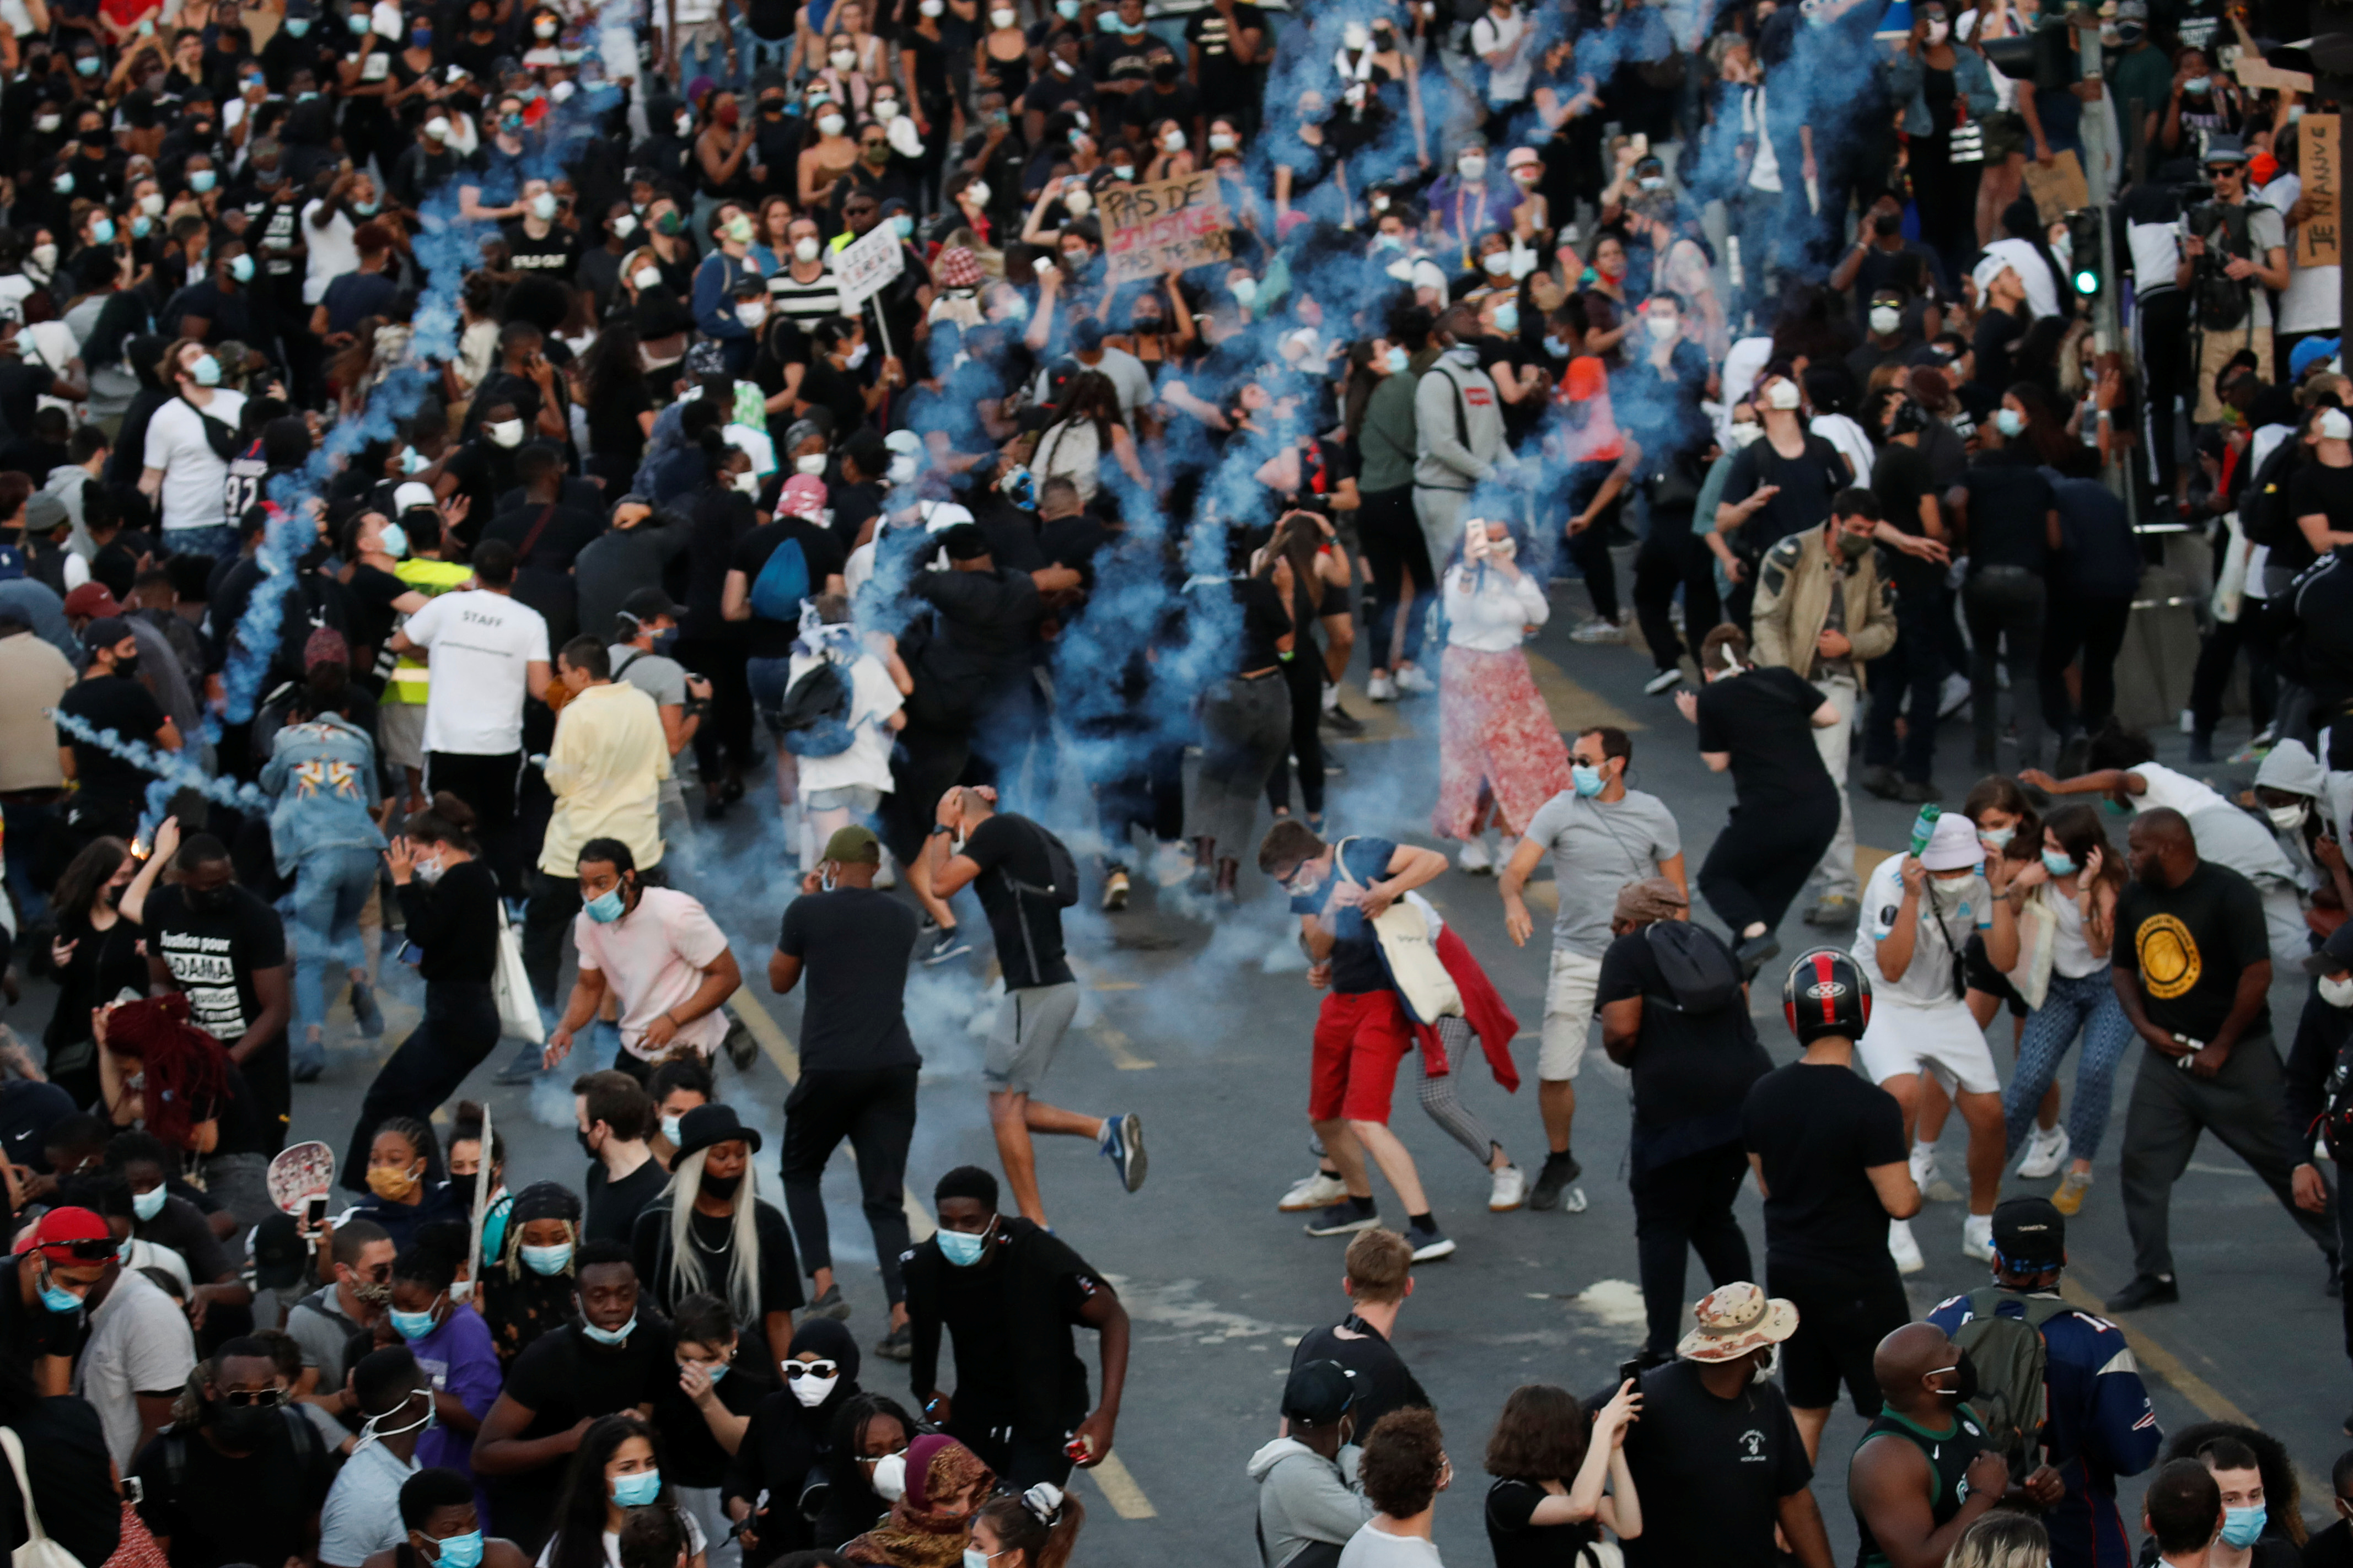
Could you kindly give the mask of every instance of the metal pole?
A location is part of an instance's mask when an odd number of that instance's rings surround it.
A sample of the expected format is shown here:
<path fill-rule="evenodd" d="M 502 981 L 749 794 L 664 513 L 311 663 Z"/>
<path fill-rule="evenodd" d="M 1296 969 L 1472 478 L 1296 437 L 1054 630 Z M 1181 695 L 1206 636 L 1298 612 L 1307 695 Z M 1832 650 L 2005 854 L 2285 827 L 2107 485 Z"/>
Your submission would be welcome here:
<path fill-rule="evenodd" d="M 2121 305 L 2114 233 L 2114 195 L 2107 170 L 2108 127 L 2104 101 L 2084 105 L 2080 120 L 2089 202 L 2098 217 L 2100 289 L 2094 301 L 2094 352 L 2104 354 L 2120 351 L 2122 343 Z M 2104 82 L 2097 16 L 2080 12 L 2073 18 L 2081 80 L 2096 85 Z M 2137 506 L 2126 460 L 2120 458 L 2104 465 L 2104 481 L 2126 501 L 2128 522 L 2137 525 Z"/>

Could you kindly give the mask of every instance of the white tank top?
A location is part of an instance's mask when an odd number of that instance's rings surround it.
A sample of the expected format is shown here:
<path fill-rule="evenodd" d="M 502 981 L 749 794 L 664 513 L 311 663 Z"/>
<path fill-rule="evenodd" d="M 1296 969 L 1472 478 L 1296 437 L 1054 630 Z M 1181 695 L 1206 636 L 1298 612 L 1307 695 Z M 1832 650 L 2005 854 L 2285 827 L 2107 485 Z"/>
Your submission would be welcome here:
<path fill-rule="evenodd" d="M 2078 903 L 2053 888 L 2045 906 L 2055 918 L 2052 960 L 2054 972 L 2070 979 L 2089 976 L 2104 967 L 2105 961 L 2094 957 L 2084 935 L 2083 912 Z"/>

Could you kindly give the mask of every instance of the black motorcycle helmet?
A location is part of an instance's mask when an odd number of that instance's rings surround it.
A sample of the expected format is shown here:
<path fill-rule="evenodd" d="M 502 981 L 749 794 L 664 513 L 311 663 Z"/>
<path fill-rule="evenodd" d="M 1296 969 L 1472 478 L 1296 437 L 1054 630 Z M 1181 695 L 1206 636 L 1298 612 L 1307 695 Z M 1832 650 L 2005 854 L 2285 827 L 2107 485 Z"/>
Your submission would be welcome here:
<path fill-rule="evenodd" d="M 1868 1027 L 1873 1005 L 1869 983 L 1848 951 L 1824 946 L 1805 952 L 1792 963 L 1783 984 L 1785 1019 L 1802 1046 L 1830 1035 L 1858 1040 Z"/>

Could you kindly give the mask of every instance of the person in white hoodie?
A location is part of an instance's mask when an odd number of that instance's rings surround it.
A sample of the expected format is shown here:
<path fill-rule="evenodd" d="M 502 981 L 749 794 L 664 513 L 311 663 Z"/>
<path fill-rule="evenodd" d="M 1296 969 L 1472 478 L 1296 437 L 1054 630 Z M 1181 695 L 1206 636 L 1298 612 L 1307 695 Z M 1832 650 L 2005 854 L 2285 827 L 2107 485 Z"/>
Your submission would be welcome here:
<path fill-rule="evenodd" d="M 1342 1547 L 1372 1518 L 1373 1510 L 1357 1470 L 1362 1450 L 1353 1442 L 1354 1373 L 1334 1360 L 1304 1362 L 1290 1372 L 1282 1400 L 1283 1433 L 1262 1447 L 1248 1461 L 1246 1472 L 1258 1486 L 1257 1528 L 1264 1568 L 1278 1568 L 1311 1544 Z"/>
<path fill-rule="evenodd" d="M 1546 803 L 1570 787 L 1569 759 L 1559 731 L 1533 679 L 1521 645 L 1527 631 L 1544 626 L 1550 611 L 1542 583 L 1520 563 L 1524 539 L 1512 522 L 1472 518 L 1464 522 L 1458 550 L 1440 580 L 1448 640 L 1441 668 L 1440 786 L 1431 826 L 1436 835 L 1461 841 L 1458 861 L 1466 872 L 1491 873 L 1499 855 L 1485 840 L 1491 828 L 1516 837 Z"/>

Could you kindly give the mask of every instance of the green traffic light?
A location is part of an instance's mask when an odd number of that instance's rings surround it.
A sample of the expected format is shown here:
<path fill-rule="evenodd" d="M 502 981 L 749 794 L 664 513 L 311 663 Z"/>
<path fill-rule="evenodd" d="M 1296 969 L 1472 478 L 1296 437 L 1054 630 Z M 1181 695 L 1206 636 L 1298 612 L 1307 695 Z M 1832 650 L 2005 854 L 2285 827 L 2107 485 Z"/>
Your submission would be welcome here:
<path fill-rule="evenodd" d="M 2077 270 L 2074 276 L 2075 288 L 2079 293 L 2086 295 L 2096 293 L 2099 286 L 2099 279 L 2096 271 L 2087 268 Z"/>

